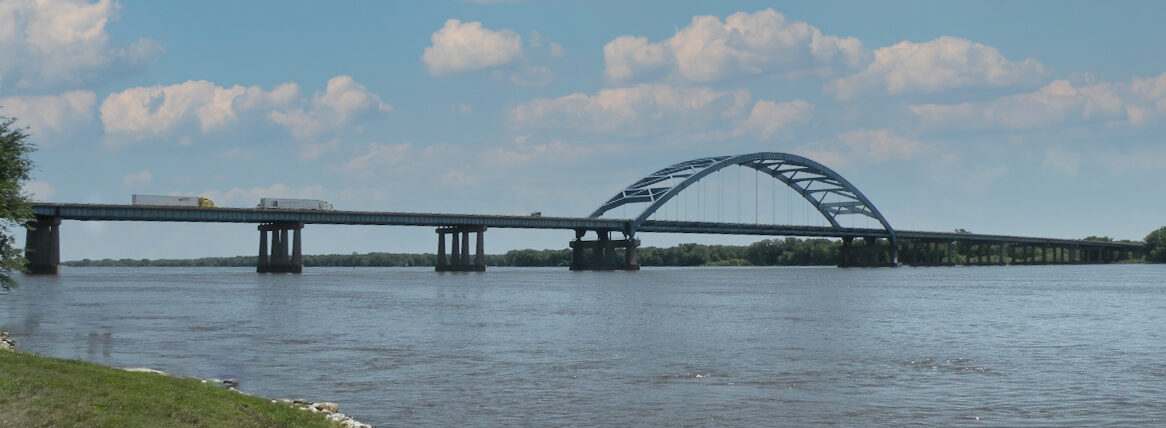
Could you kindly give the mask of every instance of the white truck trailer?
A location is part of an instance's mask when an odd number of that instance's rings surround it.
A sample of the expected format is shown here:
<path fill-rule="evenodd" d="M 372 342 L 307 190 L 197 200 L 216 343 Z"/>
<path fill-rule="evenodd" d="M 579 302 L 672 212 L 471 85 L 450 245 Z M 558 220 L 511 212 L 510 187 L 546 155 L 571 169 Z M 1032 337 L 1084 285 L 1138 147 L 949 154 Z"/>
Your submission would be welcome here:
<path fill-rule="evenodd" d="M 333 206 L 329 203 L 321 200 L 301 199 L 273 198 L 261 198 L 259 205 L 255 208 L 260 209 L 277 209 L 300 210 L 320 210 L 329 211 L 333 210 Z"/>
<path fill-rule="evenodd" d="M 194 196 L 153 195 L 144 195 L 134 194 L 132 197 L 132 205 L 139 206 L 166 206 L 189 207 L 204 207 L 215 208 L 214 204 L 209 198 Z"/>

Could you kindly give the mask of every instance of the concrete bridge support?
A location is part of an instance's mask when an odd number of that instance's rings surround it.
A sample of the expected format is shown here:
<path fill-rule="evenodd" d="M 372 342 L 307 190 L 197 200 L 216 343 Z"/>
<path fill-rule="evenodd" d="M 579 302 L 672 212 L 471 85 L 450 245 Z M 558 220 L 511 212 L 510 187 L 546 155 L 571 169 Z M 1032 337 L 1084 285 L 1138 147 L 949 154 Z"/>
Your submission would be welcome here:
<path fill-rule="evenodd" d="M 61 222 L 60 217 L 37 216 L 36 220 L 28 222 L 26 226 L 26 233 L 25 256 L 28 262 L 28 270 L 30 274 L 39 275 L 59 275 L 60 256 L 59 247 L 59 229 Z"/>
<path fill-rule="evenodd" d="M 624 239 L 614 240 L 610 238 L 610 231 L 602 230 L 596 231 L 597 239 L 593 241 L 582 240 L 587 231 L 580 229 L 576 231 L 576 239 L 568 243 L 573 252 L 570 270 L 582 271 L 587 270 L 598 271 L 627 270 L 634 271 L 640 268 L 637 255 L 638 247 L 641 242 L 637 239 L 626 237 Z M 623 249 L 622 258 L 618 250 Z M 589 257 L 587 254 L 587 249 L 591 249 Z"/>
<path fill-rule="evenodd" d="M 303 268 L 302 255 L 301 232 L 304 224 L 296 222 L 278 222 L 258 225 L 260 239 L 256 272 L 261 273 L 302 273 Z M 270 248 L 268 237 L 270 232 Z"/>
<path fill-rule="evenodd" d="M 853 238 L 842 238 L 842 245 L 840 249 L 839 267 L 891 267 L 898 266 L 898 257 L 899 253 L 897 245 L 871 237 L 862 238 L 863 245 L 859 246 L 854 245 Z"/>
<path fill-rule="evenodd" d="M 484 233 L 487 227 L 481 226 L 456 226 L 435 229 L 438 236 L 438 250 L 435 271 L 440 272 L 484 272 L 486 268 L 484 256 Z M 471 259 L 470 240 L 471 233 L 475 234 L 475 251 Z M 450 252 L 446 253 L 446 235 L 450 236 Z"/>

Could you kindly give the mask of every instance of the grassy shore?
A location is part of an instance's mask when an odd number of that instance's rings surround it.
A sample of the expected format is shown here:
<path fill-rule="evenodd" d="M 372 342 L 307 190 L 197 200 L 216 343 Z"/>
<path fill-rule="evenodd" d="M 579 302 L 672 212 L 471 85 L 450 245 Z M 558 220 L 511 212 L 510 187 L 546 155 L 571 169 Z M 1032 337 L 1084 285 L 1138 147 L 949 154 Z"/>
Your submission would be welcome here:
<path fill-rule="evenodd" d="M 66 427 L 340 427 L 323 416 L 282 403 L 272 403 L 270 399 L 245 395 L 191 378 L 180 378 L 148 373 L 135 373 L 84 362 L 49 358 L 18 352 L 0 351 L 0 426 L 25 427 L 45 426 Z"/>

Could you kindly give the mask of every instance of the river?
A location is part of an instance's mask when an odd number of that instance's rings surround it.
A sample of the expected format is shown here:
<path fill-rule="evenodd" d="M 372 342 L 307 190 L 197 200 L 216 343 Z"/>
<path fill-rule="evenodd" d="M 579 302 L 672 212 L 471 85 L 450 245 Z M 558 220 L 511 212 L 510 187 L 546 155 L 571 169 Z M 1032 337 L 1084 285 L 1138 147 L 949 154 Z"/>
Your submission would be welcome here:
<path fill-rule="evenodd" d="M 1166 265 L 1095 265 L 869 269 L 807 268 L 646 268 L 638 272 L 571 272 L 563 268 L 492 268 L 486 273 L 437 274 L 430 268 L 307 268 L 303 275 L 255 274 L 251 268 L 63 268 L 60 277 L 22 277 L 20 287 L 0 297 L 0 328 L 11 332 L 21 350 L 121 367 L 151 367 L 179 375 L 238 379 L 242 390 L 264 396 L 337 401 L 345 413 L 377 426 L 628 425 L 806 426 L 811 425 L 1160 425 L 1166 422 Z"/>

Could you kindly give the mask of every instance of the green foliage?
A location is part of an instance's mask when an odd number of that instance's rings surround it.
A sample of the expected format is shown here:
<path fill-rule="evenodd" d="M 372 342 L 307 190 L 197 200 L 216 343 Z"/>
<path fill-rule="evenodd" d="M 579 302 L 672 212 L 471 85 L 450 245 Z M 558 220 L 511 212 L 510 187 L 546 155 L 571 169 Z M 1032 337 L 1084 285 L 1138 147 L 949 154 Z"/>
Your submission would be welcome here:
<path fill-rule="evenodd" d="M 134 373 L 84 362 L 46 358 L 18 352 L 0 351 L 0 426 L 9 427 L 42 426 L 81 427 L 165 427 L 339 427 L 320 414 L 315 414 L 263 398 L 242 394 L 206 384 L 197 379 L 165 376 L 149 373 Z"/>
<path fill-rule="evenodd" d="M 1166 227 L 1162 227 L 1148 234 L 1145 239 L 1146 245 L 1146 258 L 1148 262 L 1155 263 L 1166 263 Z"/>
<path fill-rule="evenodd" d="M 833 265 L 839 262 L 839 242 L 825 239 L 808 239 L 786 238 L 759 241 L 748 246 L 707 245 L 688 243 L 669 248 L 643 247 L 638 250 L 638 258 L 642 266 L 761 266 L 784 265 Z M 302 256 L 306 267 L 386 267 L 435 266 L 435 254 L 352 253 L 354 254 L 310 255 Z M 256 256 L 237 256 L 190 259 L 162 259 L 158 260 L 138 259 L 113 259 L 69 261 L 61 264 L 68 266 L 97 267 L 178 267 L 255 267 Z M 485 263 L 490 266 L 521 267 L 563 267 L 571 265 L 571 249 L 547 250 L 522 249 L 509 251 L 505 254 L 485 255 Z"/>
<path fill-rule="evenodd" d="M 29 178 L 33 164 L 29 156 L 36 148 L 27 140 L 28 136 L 25 130 L 18 127 L 13 119 L 0 116 L 0 287 L 8 288 L 16 285 L 12 273 L 25 270 L 25 260 L 21 250 L 15 247 L 12 230 L 22 230 L 24 223 L 33 218 L 30 202 L 22 192 L 22 187 Z"/>

